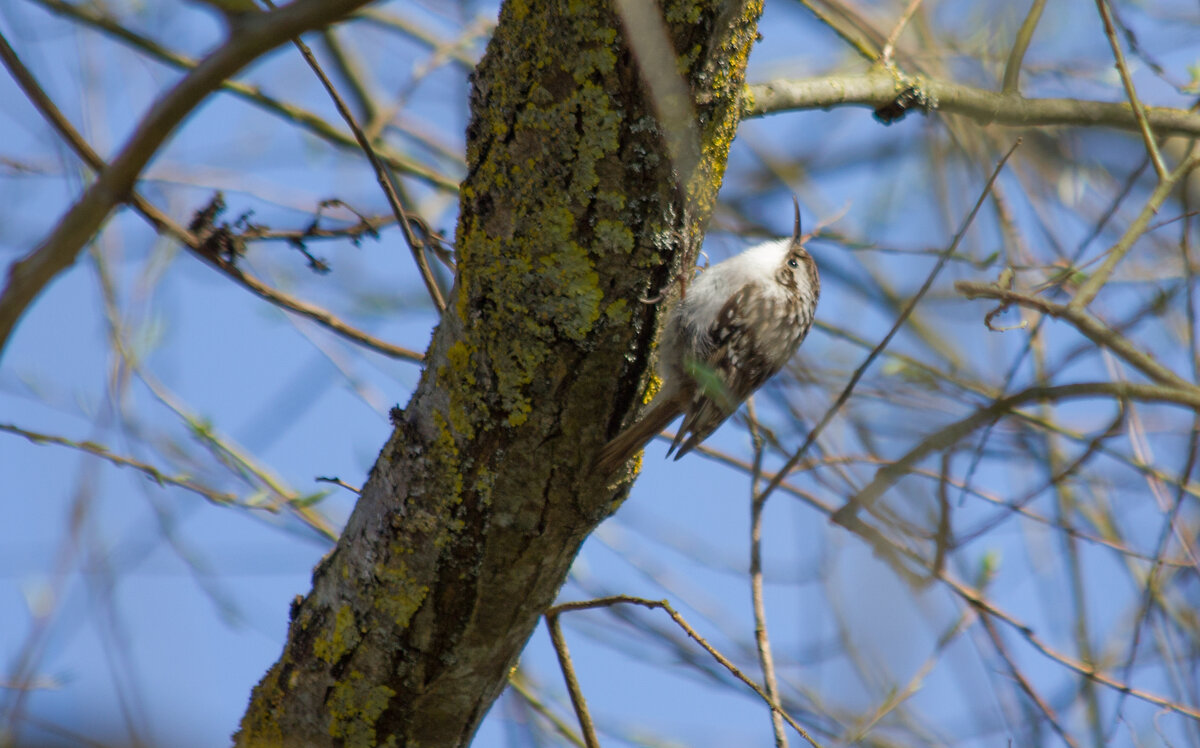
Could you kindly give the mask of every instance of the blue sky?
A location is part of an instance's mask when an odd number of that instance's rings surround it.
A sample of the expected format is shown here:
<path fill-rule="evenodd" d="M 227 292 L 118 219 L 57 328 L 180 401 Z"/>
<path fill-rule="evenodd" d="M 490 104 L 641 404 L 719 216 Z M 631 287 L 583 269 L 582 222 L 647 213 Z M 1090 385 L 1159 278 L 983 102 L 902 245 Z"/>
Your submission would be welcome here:
<path fill-rule="evenodd" d="M 11 681 L 27 656 L 39 687 L 24 697 L 22 738 L 55 746 L 79 743 L 47 723 L 108 744 L 220 745 L 236 727 L 252 686 L 280 653 L 291 598 L 308 590 L 310 571 L 330 545 L 292 515 L 222 506 L 71 450 L 0 433 L 5 523 L 0 523 L 0 664 Z M 297 493 L 329 492 L 316 508 L 337 528 L 353 508 L 352 494 L 314 478 L 334 476 L 359 486 L 389 433 L 387 410 L 408 401 L 419 367 L 365 350 L 260 301 L 123 212 L 25 314 L 0 366 L 0 423 L 106 447 L 247 498 L 253 496 L 194 436 L 207 427 Z M 963 610 L 941 587 L 911 589 L 864 545 L 797 498 L 777 494 L 768 505 L 765 540 L 768 618 L 788 694 L 817 693 L 848 711 L 877 706 L 886 679 L 922 684 L 911 701 L 934 739 L 961 745 L 1003 745 L 1012 708 L 986 684 L 1006 679 L 976 628 L 940 651 L 936 641 Z M 915 115 L 885 129 L 859 108 L 774 115 L 742 125 L 721 197 L 778 235 L 790 232 L 789 191 L 800 195 L 807 227 L 840 215 L 833 229 L 890 249 L 942 249 L 987 177 L 958 163 L 939 188 L 927 146 L 943 132 L 935 122 Z M 583 548 L 562 599 L 621 593 L 671 601 L 704 635 L 759 677 L 752 653 L 741 649 L 753 629 L 747 576 L 749 478 L 698 455 L 668 463 L 655 443 L 629 501 Z M 387 209 L 365 162 L 223 93 L 205 102 L 151 165 L 139 189 L 181 223 L 221 189 L 232 219 L 245 212 L 275 228 L 302 228 L 318 200 L 335 196 L 374 216 Z M 745 689 L 719 684 L 602 610 L 563 619 L 577 669 L 599 723 L 623 727 L 605 745 L 768 745 L 772 735 L 764 708 Z M 23 0 L 0 7 L 0 28 L 64 111 L 101 153 L 111 154 L 176 72 Z M 318 278 L 285 243 L 256 244 L 243 262 L 264 280 L 333 311 L 380 338 L 423 351 L 435 320 L 398 231 L 375 240 L 310 244 L 335 270 Z M 1 262 L 14 261 L 44 236 L 89 179 L 8 78 L 0 75 Z M 985 557 L 1001 560 L 993 594 L 1055 647 L 1071 650 L 1073 624 L 1060 537 L 1039 525 L 1008 522 L 953 556 L 952 569 L 972 581 Z M 342 33 L 383 95 L 405 92 L 403 121 L 453 152 L 462 148 L 467 88 L 465 67 L 434 60 L 429 48 L 360 22 Z M 839 240 L 813 242 L 827 285 L 818 315 L 876 342 L 895 316 L 862 296 L 884 280 L 903 299 L 915 292 L 934 262 L 924 255 L 852 251 Z M 1071 69 L 1033 77 L 1025 92 L 1121 100 L 1093 8 L 1050 8 L 1026 63 L 1032 70 Z M 900 452 L 925 416 L 945 423 L 977 403 L 954 391 L 904 415 L 912 389 L 886 356 L 874 366 L 849 419 L 836 420 L 820 446 L 827 455 L 877 439 L 884 453 Z M 768 1 L 748 78 L 806 77 L 863 67 L 797 4 Z M 759 417 L 793 450 L 867 352 L 818 329 L 798 359 L 825 377 L 815 385 L 775 382 L 759 399 Z M 989 308 L 953 296 L 952 279 L 993 280 L 1001 268 L 952 263 L 917 317 L 977 370 L 1003 370 L 1025 343 L 1021 333 L 988 334 L 980 321 Z M 1058 175 L 1058 194 L 1079 190 L 1081 204 L 1098 205 L 1114 190 L 1099 172 L 1123 179 L 1141 157 L 1136 137 L 1106 133 L 1068 139 L 1081 155 L 1079 172 Z M 1135 589 L 1121 557 L 1087 545 L 1081 551 L 1096 642 L 1118 640 Z M 201 8 L 118 5 L 123 21 L 185 54 L 197 56 L 220 39 L 221 25 Z M 1150 17 L 1125 8 L 1166 66 L 1181 75 L 1197 58 L 1195 7 L 1180 3 L 1177 29 L 1166 6 Z M 243 78 L 334 121 L 336 116 L 291 49 L 281 49 L 245 72 Z M 1130 542 L 1151 549 L 1162 523 L 1150 493 L 1113 461 L 1115 477 L 1091 499 L 1116 503 Z M 1196 740 L 1195 728 L 1133 700 L 1115 717 L 1113 693 L 1101 696 L 1114 745 L 1165 736 Z M 943 28 L 993 36 L 1001 53 L 1024 10 L 940 3 L 933 17 Z M 496 11 L 486 4 L 393 3 L 384 7 L 450 40 L 460 24 L 484 26 Z M 1026 232 L 1074 246 L 1091 224 L 1067 210 L 1038 217 L 1016 176 L 1005 176 L 1017 222 Z M 573 721 L 545 630 L 540 625 L 520 662 L 560 714 Z M 1074 681 L 1056 664 L 1013 641 L 1021 666 L 1078 721 Z M 1177 470 L 1186 442 L 1177 411 L 1146 407 L 1154 458 Z M 1003 453 L 984 460 L 975 481 L 1010 499 L 1038 481 L 1037 472 L 1005 461 Z M 517 744 L 513 724 L 525 714 L 510 693 L 497 703 L 476 740 L 482 746 Z M 436 228 L 453 231 L 454 197 L 410 181 L 411 198 Z M 705 249 L 714 261 L 745 246 L 733 208 L 721 208 Z M 1067 376 L 1096 377 L 1102 363 L 1055 358 L 1080 338 L 1056 326 L 1047 331 L 1052 362 Z M 985 211 L 962 250 L 977 260 L 1005 248 L 994 214 Z M 123 336 L 147 381 L 113 359 L 104 287 L 113 288 Z M 1136 685 L 1161 694 L 1195 686 L 1186 662 L 1182 672 L 1147 665 Z M 1058 416 L 1083 432 L 1104 427 L 1112 409 L 1092 401 L 1062 408 Z M 1180 372 L 1187 371 L 1188 352 L 1156 329 L 1138 339 Z M 913 478 L 895 492 L 897 512 L 921 516 L 932 487 Z M 829 473 L 796 477 L 803 489 L 837 506 L 847 493 Z M 1140 66 L 1142 93 L 1150 102 L 1180 106 L 1180 95 Z M 1120 319 L 1151 293 L 1137 284 L 1118 289 L 1106 311 Z M 749 453 L 744 428 L 725 427 L 710 444 L 743 456 Z M 970 499 L 957 507 L 956 526 L 969 527 L 993 510 Z M 985 76 L 964 53 L 945 75 L 977 82 Z M 905 332 L 892 349 L 921 357 L 933 343 Z M 1037 172 L 1034 146 L 1026 145 L 1013 169 Z M 0 715 L 10 716 L 17 693 L 0 690 Z M 857 657 L 873 664 L 879 681 L 867 684 Z M 1021 437 L 1001 424 L 998 451 Z M 411 147 L 456 177 L 455 165 Z M 877 411 L 874 435 L 854 430 Z M 763 174 L 774 172 L 769 194 L 758 194 Z M 639 613 L 639 619 L 666 626 L 666 617 Z M 870 479 L 872 466 L 853 466 L 855 476 Z"/>

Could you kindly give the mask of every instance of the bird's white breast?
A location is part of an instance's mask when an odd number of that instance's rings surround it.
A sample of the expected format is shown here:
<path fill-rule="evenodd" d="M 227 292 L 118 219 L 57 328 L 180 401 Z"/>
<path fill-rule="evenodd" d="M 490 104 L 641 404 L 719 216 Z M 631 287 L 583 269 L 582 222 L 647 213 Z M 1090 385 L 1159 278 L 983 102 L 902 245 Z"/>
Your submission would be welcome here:
<path fill-rule="evenodd" d="M 759 284 L 765 294 L 783 297 L 786 293 L 775 281 L 775 275 L 782 264 L 790 246 L 790 239 L 771 241 L 752 247 L 707 269 L 685 289 L 685 295 L 680 303 L 678 312 L 688 318 L 692 326 L 701 330 L 707 329 L 716 319 L 725 302 L 746 284 L 754 282 Z"/>

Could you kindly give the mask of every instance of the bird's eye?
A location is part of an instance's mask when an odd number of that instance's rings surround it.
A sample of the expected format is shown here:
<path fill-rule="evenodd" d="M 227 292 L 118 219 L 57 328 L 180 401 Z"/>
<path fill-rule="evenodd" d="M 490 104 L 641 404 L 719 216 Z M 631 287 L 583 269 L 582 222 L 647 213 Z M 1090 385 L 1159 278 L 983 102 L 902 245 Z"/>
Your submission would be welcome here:
<path fill-rule="evenodd" d="M 791 258 L 787 260 L 787 265 L 792 268 L 798 268 L 798 262 L 795 258 Z"/>

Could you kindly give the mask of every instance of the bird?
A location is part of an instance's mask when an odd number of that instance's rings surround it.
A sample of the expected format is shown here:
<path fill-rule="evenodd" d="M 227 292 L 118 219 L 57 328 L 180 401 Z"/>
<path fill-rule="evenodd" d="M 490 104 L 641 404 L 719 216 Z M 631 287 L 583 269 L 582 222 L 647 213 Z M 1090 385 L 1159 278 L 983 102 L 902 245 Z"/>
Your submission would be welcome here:
<path fill-rule="evenodd" d="M 821 287 L 816 263 L 802 244 L 799 202 L 793 197 L 795 216 L 792 237 L 761 243 L 708 268 L 697 277 L 670 311 L 659 342 L 657 371 L 663 384 L 644 415 L 601 448 L 595 470 L 602 475 L 612 475 L 679 415 L 685 416 L 667 453 L 677 460 L 692 450 L 737 410 L 741 403 L 787 363 L 805 338 L 813 322 Z"/>

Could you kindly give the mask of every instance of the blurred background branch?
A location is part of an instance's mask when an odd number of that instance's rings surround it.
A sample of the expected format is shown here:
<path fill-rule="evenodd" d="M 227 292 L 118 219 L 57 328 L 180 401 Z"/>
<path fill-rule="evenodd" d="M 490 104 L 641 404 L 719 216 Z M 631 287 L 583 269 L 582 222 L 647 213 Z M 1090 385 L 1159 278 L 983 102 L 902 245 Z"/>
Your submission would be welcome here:
<path fill-rule="evenodd" d="M 580 728 L 546 626 L 539 626 L 478 734 L 477 745 L 727 746 L 798 742 L 785 717 L 823 746 L 1200 745 L 1200 512 L 1194 472 L 1200 422 L 1195 251 L 1200 19 L 1195 3 L 775 0 L 766 4 L 705 254 L 714 263 L 758 238 L 788 233 L 791 194 L 799 195 L 824 286 L 816 327 L 791 366 L 695 454 L 671 464 L 652 443 L 627 501 L 583 544 L 555 610 L 592 726 Z M 203 4 L 18 0 L 0 5 L 5 77 L 0 82 L 0 183 L 5 345 L 0 378 L 0 467 L 7 478 L 0 550 L 0 745 L 209 745 L 229 740 L 253 685 L 280 654 L 291 604 L 350 516 L 357 494 L 317 483 L 362 486 L 418 379 L 438 314 L 428 288 L 451 289 L 460 257 L 452 236 L 466 167 L 469 77 L 496 27 L 497 2 L 294 2 L 273 13 L 217 12 Z M 288 39 L 308 29 L 315 56 L 360 129 L 419 240 L 439 261 L 420 271 L 355 136 Z M 565 75 L 551 89 L 523 91 L 530 119 L 548 97 L 597 84 Z M 1001 156 L 1023 138 L 957 245 L 954 238 Z M 642 20 L 645 59 L 688 61 L 692 48 L 669 49 Z M 621 226 L 599 226 L 580 218 L 600 236 L 589 263 L 623 251 Z M 849 392 L 845 384 L 898 319 L 903 323 Z M 646 196 L 593 194 L 591 211 Z M 691 118 L 709 102 L 673 102 L 675 117 Z M 637 608 L 665 598 L 675 621 Z M 495 210 L 487 233 L 504 237 L 512 226 Z M 628 144 L 623 163 L 658 168 Z M 27 283 L 30 253 L 51 260 Z M 602 68 L 612 44 L 584 49 Z M 786 470 L 825 413 L 829 422 Z M 343 626 L 339 647 L 365 634 Z M 657 270 L 626 263 L 630 277 Z"/>

